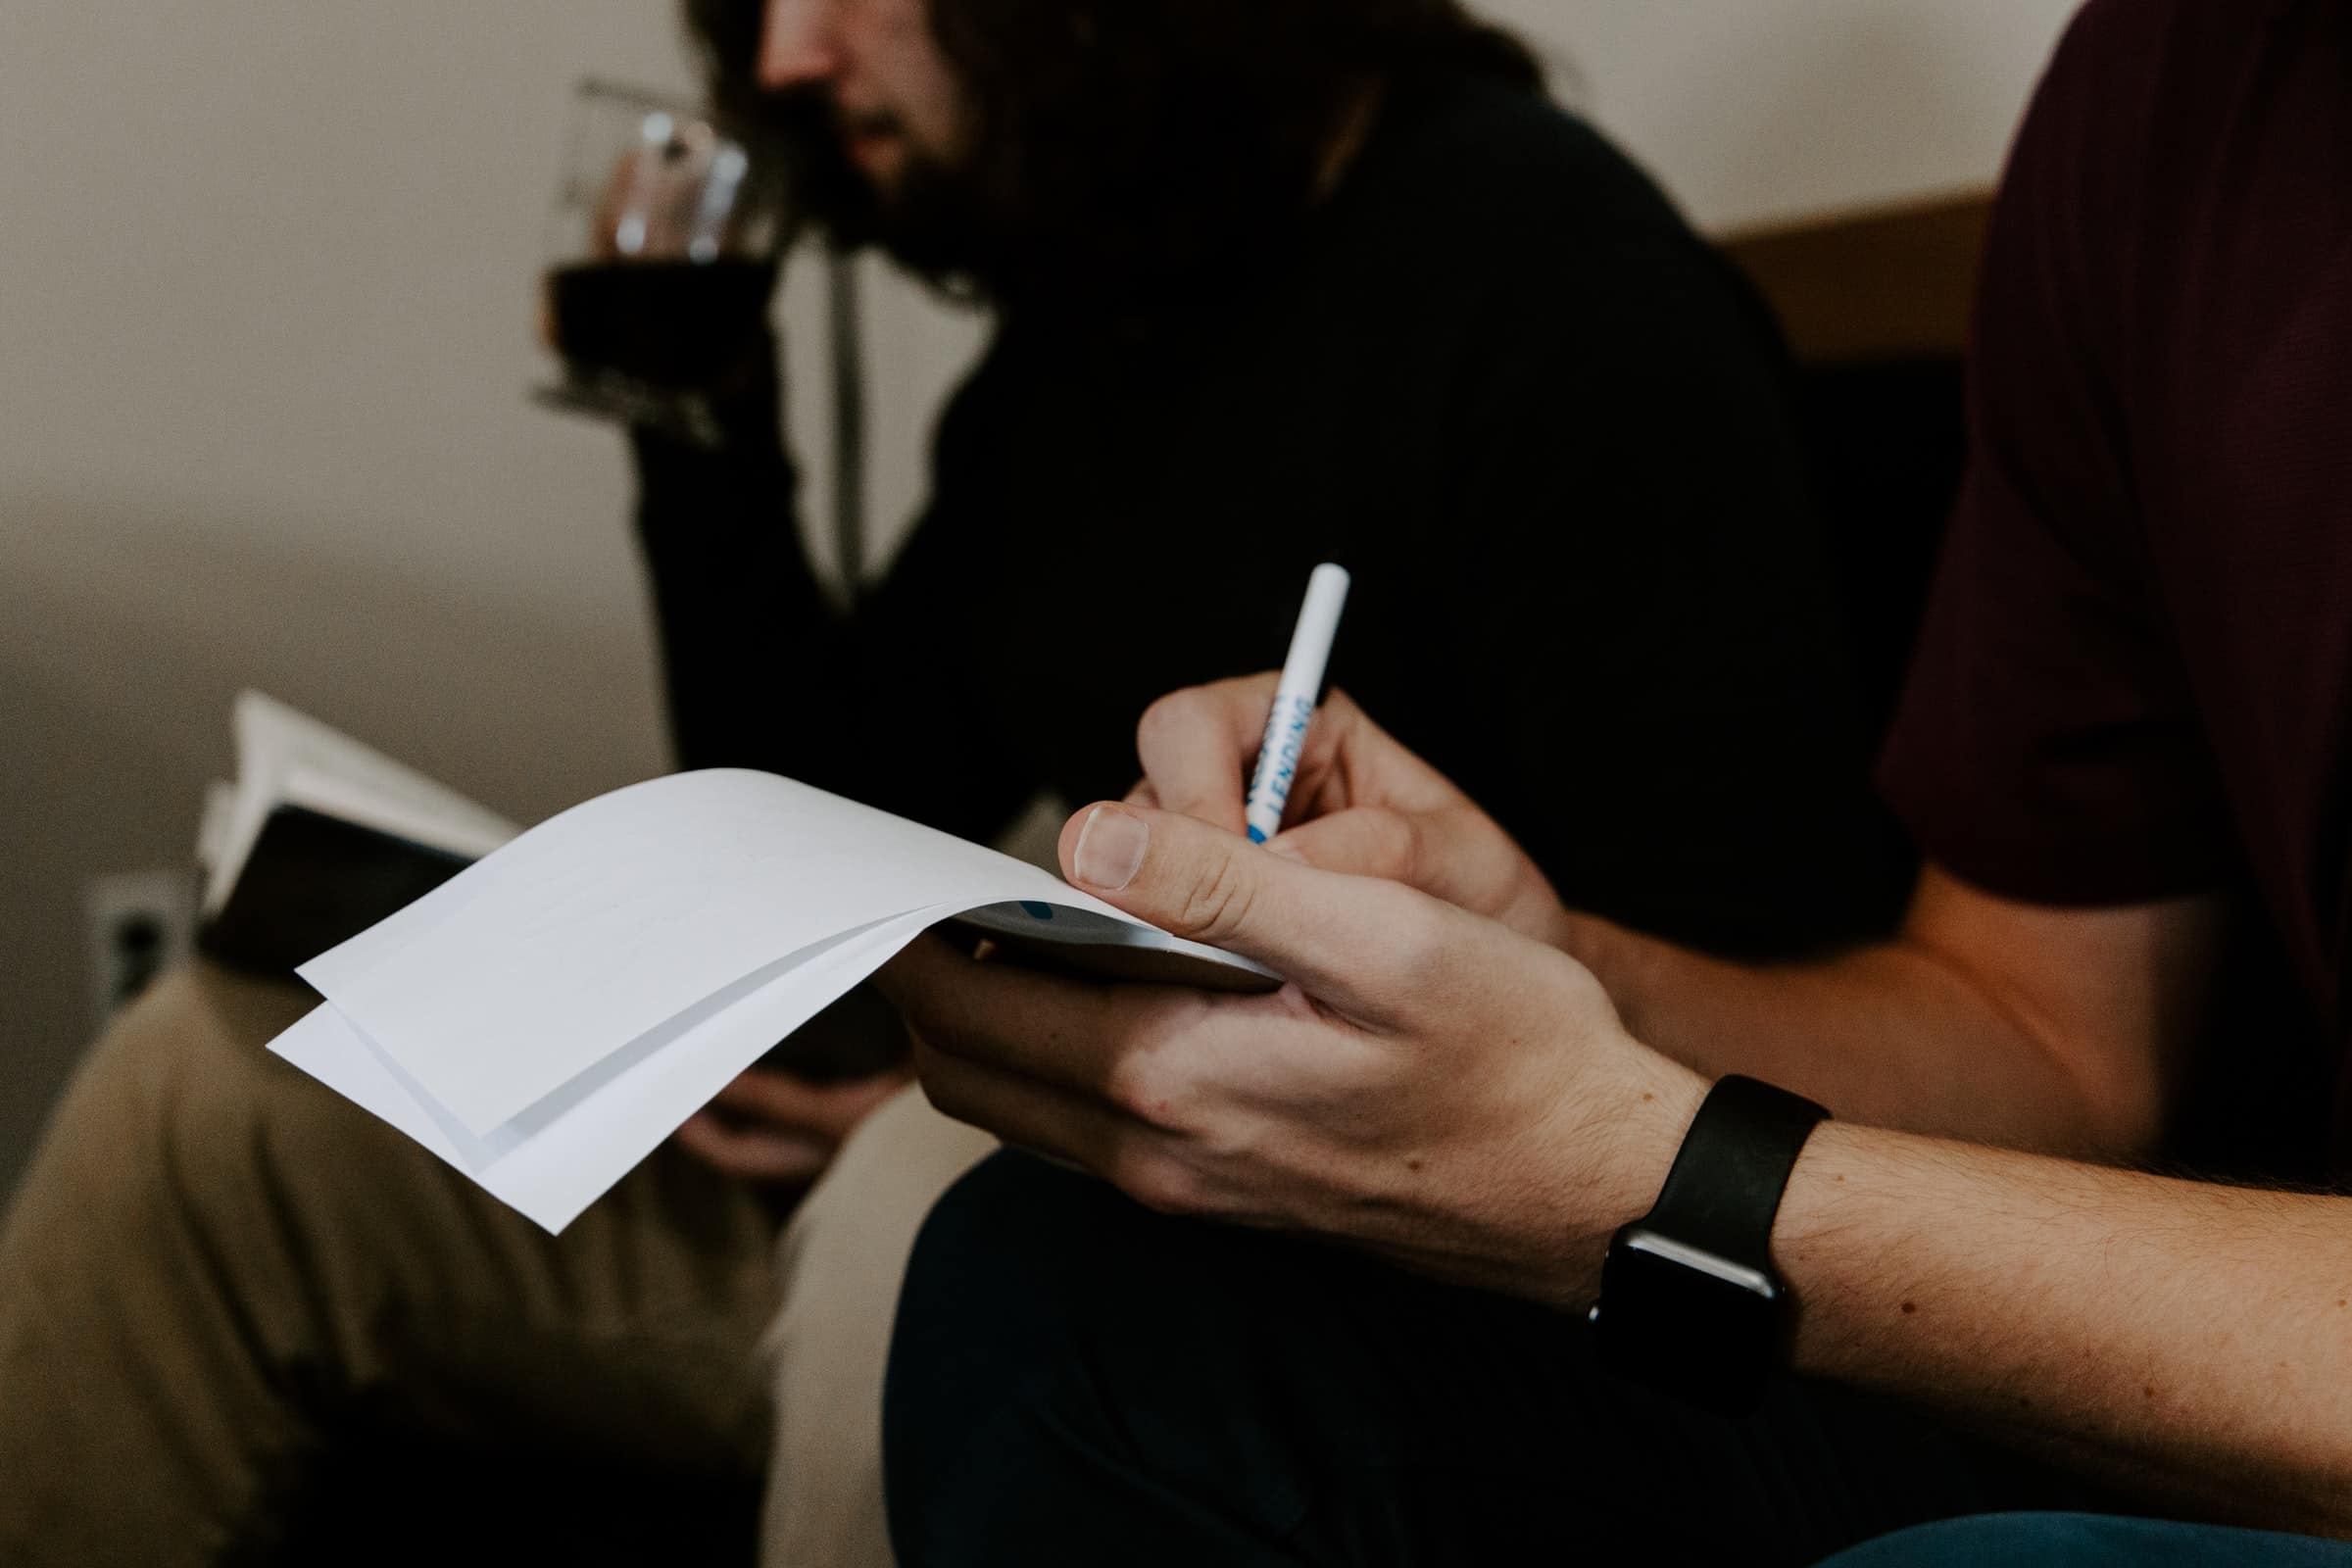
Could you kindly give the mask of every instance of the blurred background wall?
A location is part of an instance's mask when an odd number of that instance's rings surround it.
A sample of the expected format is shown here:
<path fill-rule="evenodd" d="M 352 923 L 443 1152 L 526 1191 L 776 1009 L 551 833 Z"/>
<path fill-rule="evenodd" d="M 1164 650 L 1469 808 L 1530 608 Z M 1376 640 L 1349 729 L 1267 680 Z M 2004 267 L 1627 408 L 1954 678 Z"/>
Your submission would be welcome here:
<path fill-rule="evenodd" d="M 227 702 L 242 684 L 270 690 L 524 821 L 665 765 L 647 620 L 627 528 L 629 474 L 612 431 L 534 410 L 522 394 L 545 368 L 531 336 L 533 295 L 569 85 L 585 73 L 682 88 L 689 78 L 667 0 L 11 0 L 0 16 L 0 1187 L 5 1193 L 93 1020 L 85 895 L 101 873 L 186 863 L 203 782 L 228 770 Z M 1656 172 L 1701 224 L 1717 231 L 1984 186 L 2070 0 L 1490 0 L 1561 62 L 1564 90 Z M 919 496 L 928 416 L 982 330 L 868 268 L 865 296 L 875 555 L 886 550 Z M 821 386 L 815 269 L 795 268 L 784 306 L 796 386 Z M 804 394 L 792 412 L 801 450 L 826 451 L 827 410 Z"/>

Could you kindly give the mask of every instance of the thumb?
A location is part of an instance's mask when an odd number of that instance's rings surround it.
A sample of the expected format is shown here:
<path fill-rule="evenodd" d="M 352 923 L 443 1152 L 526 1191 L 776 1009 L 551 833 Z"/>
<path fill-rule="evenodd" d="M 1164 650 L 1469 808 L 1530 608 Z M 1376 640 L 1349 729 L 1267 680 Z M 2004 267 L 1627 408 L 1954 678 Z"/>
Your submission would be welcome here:
<path fill-rule="evenodd" d="M 1219 947 L 1266 964 L 1316 997 L 1344 1007 L 1378 1000 L 1423 948 L 1436 905 L 1398 884 L 1340 875 L 1262 849 L 1232 833 L 1183 814 L 1105 802 L 1073 815 L 1059 841 L 1062 866 L 1071 883 L 1174 935 Z"/>

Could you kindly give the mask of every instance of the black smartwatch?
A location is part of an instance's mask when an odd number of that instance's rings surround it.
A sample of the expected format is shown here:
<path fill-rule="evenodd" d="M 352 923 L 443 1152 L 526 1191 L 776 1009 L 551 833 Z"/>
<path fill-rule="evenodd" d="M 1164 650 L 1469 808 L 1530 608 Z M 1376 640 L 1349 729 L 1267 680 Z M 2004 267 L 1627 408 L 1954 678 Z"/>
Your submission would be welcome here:
<path fill-rule="evenodd" d="M 1716 1083 L 1700 1106 L 1649 1214 L 1617 1232 L 1605 1255 L 1600 1296 L 1590 1316 L 1602 1361 L 1621 1374 L 1729 1415 L 1751 1411 L 1785 1358 L 1789 1300 L 1769 1259 L 1773 1223 L 1793 1165 L 1814 1128 L 1830 1114 L 1812 1102 L 1750 1078 L 1729 1075 Z"/>

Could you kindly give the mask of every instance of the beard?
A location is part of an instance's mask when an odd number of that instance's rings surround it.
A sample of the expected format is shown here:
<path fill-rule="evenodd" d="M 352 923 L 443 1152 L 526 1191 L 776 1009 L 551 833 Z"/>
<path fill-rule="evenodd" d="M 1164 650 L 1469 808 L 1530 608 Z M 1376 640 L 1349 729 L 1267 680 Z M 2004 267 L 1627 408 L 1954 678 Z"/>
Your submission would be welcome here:
<path fill-rule="evenodd" d="M 831 101 L 822 90 L 791 90 L 765 95 L 759 104 L 758 126 L 783 158 L 797 220 L 814 227 L 829 246 L 844 253 L 871 245 L 936 286 L 962 297 L 987 292 L 998 279 L 1004 247 L 970 173 L 909 147 L 895 186 L 886 194 L 849 159 Z"/>
<path fill-rule="evenodd" d="M 1066 126 L 1097 122 L 1118 127 L 1118 115 L 1091 102 L 1004 135 L 985 120 L 969 153 L 951 164 L 906 143 L 906 158 L 890 189 L 882 190 L 848 156 L 838 113 L 822 88 L 795 88 L 761 95 L 750 118 L 784 161 L 795 214 L 840 252 L 874 246 L 950 297 L 1081 331 L 1134 332 L 1158 318 L 1189 319 L 1224 307 L 1265 274 L 1265 258 L 1305 217 L 1308 157 L 1272 158 L 1260 137 L 1244 135 L 1203 156 L 1197 140 L 1128 123 L 1118 139 L 1101 147 Z M 1187 113 L 1177 122 L 1198 125 L 1202 116 Z"/>

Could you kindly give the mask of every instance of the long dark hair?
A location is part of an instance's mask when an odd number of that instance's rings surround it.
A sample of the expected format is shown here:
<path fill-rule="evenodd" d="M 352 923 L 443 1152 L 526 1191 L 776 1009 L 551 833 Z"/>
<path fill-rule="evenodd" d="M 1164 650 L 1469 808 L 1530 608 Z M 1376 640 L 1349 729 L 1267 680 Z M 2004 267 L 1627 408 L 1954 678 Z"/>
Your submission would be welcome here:
<path fill-rule="evenodd" d="M 1479 75 L 1529 91 L 1542 90 L 1543 68 L 1521 40 L 1468 16 L 1459 0 L 930 0 L 937 43 L 970 94 L 976 131 L 971 164 L 958 173 L 961 213 L 972 232 L 952 265 L 1000 297 L 1148 290 L 1273 234 L 1310 205 L 1317 172 L 1348 103 L 1371 83 L 1395 92 L 1438 73 Z M 755 74 L 763 9 L 758 0 L 682 0 L 718 102 L 755 117 L 762 111 Z"/>

